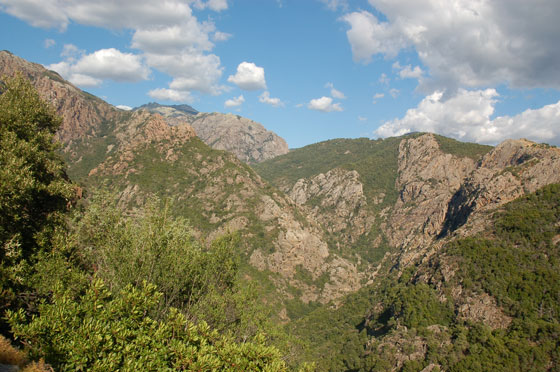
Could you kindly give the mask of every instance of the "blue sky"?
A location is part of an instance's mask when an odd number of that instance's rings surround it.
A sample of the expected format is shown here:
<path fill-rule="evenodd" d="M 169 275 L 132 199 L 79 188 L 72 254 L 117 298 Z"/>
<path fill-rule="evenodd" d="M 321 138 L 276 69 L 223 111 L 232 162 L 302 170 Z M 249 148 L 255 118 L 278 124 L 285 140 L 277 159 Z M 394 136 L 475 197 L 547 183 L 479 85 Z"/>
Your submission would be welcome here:
<path fill-rule="evenodd" d="M 0 0 L 0 48 L 54 70 L 81 88 L 115 105 L 134 107 L 152 101 L 171 104 L 188 103 L 202 112 L 232 112 L 255 120 L 284 137 L 292 149 L 333 137 L 385 137 L 415 131 L 431 131 L 466 141 L 495 144 L 506 138 L 527 138 L 560 146 L 560 51 L 558 47 L 560 3 L 556 0 L 459 0 L 455 1 L 427 0 L 170 0 L 156 2 L 151 0 Z"/>

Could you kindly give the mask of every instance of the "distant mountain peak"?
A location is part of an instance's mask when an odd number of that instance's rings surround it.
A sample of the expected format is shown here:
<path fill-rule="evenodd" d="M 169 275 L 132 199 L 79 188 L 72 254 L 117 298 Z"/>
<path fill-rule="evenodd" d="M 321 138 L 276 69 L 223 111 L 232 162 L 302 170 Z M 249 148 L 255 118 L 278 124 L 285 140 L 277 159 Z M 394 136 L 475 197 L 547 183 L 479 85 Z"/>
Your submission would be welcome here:
<path fill-rule="evenodd" d="M 173 105 L 163 105 L 156 102 L 152 102 L 139 106 L 133 110 L 145 109 L 152 112 L 158 112 L 163 109 L 167 108 L 171 108 L 180 112 L 192 115 L 197 115 L 198 111 L 189 105 L 185 104 Z"/>

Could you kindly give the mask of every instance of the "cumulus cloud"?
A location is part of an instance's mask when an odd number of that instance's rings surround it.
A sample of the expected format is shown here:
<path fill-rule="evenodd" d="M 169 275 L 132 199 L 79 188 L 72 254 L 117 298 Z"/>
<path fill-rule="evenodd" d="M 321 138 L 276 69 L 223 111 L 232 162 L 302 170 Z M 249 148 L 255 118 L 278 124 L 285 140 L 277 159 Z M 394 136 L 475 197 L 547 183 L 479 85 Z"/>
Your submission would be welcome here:
<path fill-rule="evenodd" d="M 266 85 L 264 68 L 257 66 L 253 63 L 247 62 L 243 62 L 238 65 L 236 74 L 228 76 L 228 81 L 234 83 L 240 88 L 244 90 L 252 91 L 257 90 L 266 89 Z"/>
<path fill-rule="evenodd" d="M 245 100 L 242 94 L 240 96 L 229 99 L 225 101 L 224 106 L 229 108 L 233 107 L 237 107 L 241 105 Z"/>
<path fill-rule="evenodd" d="M 413 68 L 409 65 L 402 67 L 398 61 L 397 61 L 392 65 L 393 69 L 398 70 L 399 75 L 401 79 L 409 78 L 413 78 L 417 79 L 421 78 L 424 73 L 424 72 L 418 65 Z"/>
<path fill-rule="evenodd" d="M 343 109 L 339 103 L 333 103 L 333 98 L 324 96 L 320 98 L 313 99 L 309 102 L 308 107 L 310 109 L 324 112 L 343 111 Z"/>
<path fill-rule="evenodd" d="M 194 90 L 212 94 L 218 94 L 224 89 L 217 84 L 223 70 L 221 66 L 219 57 L 213 54 L 206 55 L 194 51 L 190 53 L 186 52 L 173 55 L 146 54 L 146 62 L 151 66 L 174 77 L 173 81 L 170 83 L 169 88 L 175 90 L 189 92 Z"/>
<path fill-rule="evenodd" d="M 158 88 L 148 92 L 149 96 L 157 100 L 167 101 L 184 102 L 188 103 L 193 101 L 193 98 L 190 92 L 171 89 L 162 88 Z"/>
<path fill-rule="evenodd" d="M 222 70 L 219 58 L 209 52 L 215 47 L 213 41 L 225 41 L 230 35 L 218 31 L 211 20 L 199 21 L 192 11 L 191 7 L 220 11 L 228 8 L 227 0 L 166 0 L 162 2 L 156 2 L 149 0 L 121 0 L 117 1 L 103 0 L 94 1 L 84 0 L 63 1 L 59 0 L 0 0 L 0 9 L 26 21 L 34 26 L 48 28 L 54 27 L 64 31 L 70 22 L 116 30 L 132 30 L 131 46 L 139 51 L 149 67 L 155 68 L 172 76 L 174 85 L 182 85 L 185 89 L 178 94 L 179 89 L 171 86 L 154 91 L 156 95 L 163 94 L 170 97 L 189 97 L 192 91 L 216 94 L 224 90 L 219 86 Z M 98 86 L 103 78 L 85 73 L 74 73 L 74 81 Z M 128 81 L 130 75 L 125 72 L 123 80 Z M 72 65 L 69 60 L 65 59 L 66 64 Z"/>
<path fill-rule="evenodd" d="M 279 107 L 284 106 L 284 103 L 278 98 L 274 98 L 270 97 L 270 93 L 268 91 L 264 91 L 259 97 L 259 102 L 264 103 L 271 105 L 275 107 Z"/>
<path fill-rule="evenodd" d="M 330 89 L 331 95 L 333 98 L 340 99 L 344 99 L 347 97 L 342 92 L 336 89 L 335 89 L 333 84 L 329 82 L 329 83 L 326 84 L 325 87 Z"/>
<path fill-rule="evenodd" d="M 373 55 L 379 54 L 383 54 L 391 58 L 396 56 L 399 50 L 407 46 L 407 40 L 399 29 L 388 23 L 380 23 L 374 15 L 366 11 L 348 13 L 341 18 L 352 26 L 347 32 L 347 37 L 351 45 L 353 56 L 355 61 L 361 61 L 365 63 L 371 62 Z"/>
<path fill-rule="evenodd" d="M 144 64 L 141 57 L 137 55 L 129 53 L 123 53 L 118 50 L 113 48 L 107 49 L 102 49 L 90 54 L 84 54 L 73 45 L 69 44 L 64 47 L 62 55 L 67 58 L 65 61 L 47 66 L 47 68 L 55 71 L 74 84 L 80 86 L 97 86 L 101 84 L 104 79 L 108 79 L 119 82 L 134 82 L 144 80 L 148 78 L 150 72 L 148 67 Z"/>
<path fill-rule="evenodd" d="M 456 95 L 446 100 L 443 99 L 443 92 L 438 91 L 424 98 L 416 108 L 409 109 L 403 118 L 387 121 L 373 133 L 381 137 L 396 136 L 416 131 L 437 133 L 464 141 L 470 141 L 482 143 L 495 144 L 500 142 L 507 138 L 526 138 L 537 141 L 560 144 L 560 135 L 558 131 L 560 124 L 560 102 L 534 110 L 529 109 L 515 116 L 504 116 L 491 119 L 498 94 L 495 89 L 475 90 L 459 89 Z"/>
<path fill-rule="evenodd" d="M 117 105 L 116 107 L 119 109 L 126 111 L 131 111 L 132 109 L 132 107 L 125 105 Z"/>
<path fill-rule="evenodd" d="M 389 94 L 393 97 L 391 98 L 395 98 L 399 95 L 400 91 L 397 89 L 395 88 L 391 88 L 393 89 L 390 89 Z"/>
<path fill-rule="evenodd" d="M 423 89 L 467 87 L 473 88 L 495 84 L 506 83 L 514 87 L 560 87 L 560 50 L 557 46 L 557 37 L 560 33 L 560 24 L 556 18 L 560 11 L 560 3 L 556 0 L 542 0 L 538 3 L 522 0 L 483 0 L 475 1 L 465 0 L 451 1 L 429 0 L 419 2 L 415 0 L 369 0 L 370 4 L 386 17 L 386 22 L 367 11 L 348 13 L 342 19 L 350 25 L 347 35 L 355 60 L 369 63 L 376 54 L 393 59 L 402 48 L 414 47 L 423 63 L 428 68 L 431 78 L 423 82 Z"/>

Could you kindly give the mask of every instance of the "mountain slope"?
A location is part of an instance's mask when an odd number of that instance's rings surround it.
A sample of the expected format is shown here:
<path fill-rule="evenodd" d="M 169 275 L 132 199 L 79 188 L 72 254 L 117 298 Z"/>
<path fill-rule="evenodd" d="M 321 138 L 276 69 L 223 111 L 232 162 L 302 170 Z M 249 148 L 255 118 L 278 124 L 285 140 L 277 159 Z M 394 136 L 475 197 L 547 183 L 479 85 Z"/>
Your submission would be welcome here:
<path fill-rule="evenodd" d="M 214 149 L 229 151 L 234 154 L 241 160 L 247 163 L 256 163 L 288 153 L 288 145 L 284 140 L 273 132 L 265 129 L 261 124 L 237 115 L 216 113 L 199 113 L 181 106 L 169 106 L 152 103 L 135 109 L 145 109 L 151 112 L 162 114 L 172 126 L 180 122 L 187 122 L 194 128 L 199 138 Z"/>
<path fill-rule="evenodd" d="M 69 165 L 69 175 L 87 188 L 104 185 L 118 191 L 122 207 L 133 209 L 153 194 L 173 200 L 175 213 L 189 218 L 197 235 L 209 241 L 227 232 L 237 232 L 242 236 L 244 261 L 249 273 L 271 283 L 284 296 L 270 295 L 281 302 L 285 299 L 306 303 L 310 301 L 328 302 L 358 288 L 364 277 L 352 262 L 331 251 L 324 241 L 322 228 L 286 196 L 266 183 L 250 168 L 228 152 L 211 149 L 198 138 L 190 125 L 182 120 L 170 125 L 168 118 L 145 111 L 121 111 L 96 98 L 91 97 L 42 67 L 25 61 L 6 52 L 1 52 L 3 74 L 12 74 L 19 71 L 31 79 L 43 96 L 52 102 L 65 119 L 58 136 L 63 145 L 62 151 Z M 220 116 L 210 114 L 208 121 Z M 203 121 L 206 116 L 196 116 Z"/>
<path fill-rule="evenodd" d="M 311 343 L 309 359 L 319 360 L 318 370 L 333 371 L 431 371 L 435 370 L 456 371 L 534 371 L 556 370 L 560 359 L 558 336 L 560 329 L 559 267 L 560 263 L 560 184 L 551 184 L 493 210 L 486 220 L 486 227 L 471 237 L 457 236 L 446 240 L 436 255 L 422 259 L 402 272 L 394 269 L 368 287 L 346 298 L 341 307 L 335 310 L 320 309 L 290 325 L 293 332 Z M 322 329 L 320 333 L 314 333 L 313 329 Z"/>

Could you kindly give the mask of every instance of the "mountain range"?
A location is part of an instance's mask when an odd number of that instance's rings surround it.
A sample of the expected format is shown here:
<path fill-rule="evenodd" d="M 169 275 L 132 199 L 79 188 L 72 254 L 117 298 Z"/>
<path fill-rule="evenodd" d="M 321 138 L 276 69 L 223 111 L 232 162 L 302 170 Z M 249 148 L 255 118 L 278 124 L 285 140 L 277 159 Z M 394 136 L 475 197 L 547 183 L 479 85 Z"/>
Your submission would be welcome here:
<path fill-rule="evenodd" d="M 0 53 L 0 76 L 11 76 L 19 72 L 30 79 L 42 97 L 53 105 L 64 121 L 56 135 L 71 178 L 87 190 L 108 186 L 116 192 L 122 208 L 133 211 L 153 195 L 172 200 L 172 213 L 188 218 L 197 237 L 209 243 L 226 232 L 240 234 L 243 275 L 257 284 L 273 318 L 309 346 L 294 358 L 317 362 L 319 370 L 344 371 L 395 370 L 485 370 L 489 366 L 500 365 L 508 370 L 554 369 L 559 365 L 558 344 L 560 291 L 552 278 L 558 276 L 560 152 L 558 148 L 525 140 L 508 140 L 494 147 L 457 141 L 431 133 L 416 133 L 384 139 L 335 139 L 290 150 L 283 139 L 260 124 L 237 115 L 199 112 L 187 105 L 168 106 L 152 103 L 127 111 L 121 110 L 73 86 L 55 73 L 4 51 Z M 526 353 L 510 362 L 516 346 Z M 486 360 L 472 357 L 478 351 Z"/>

